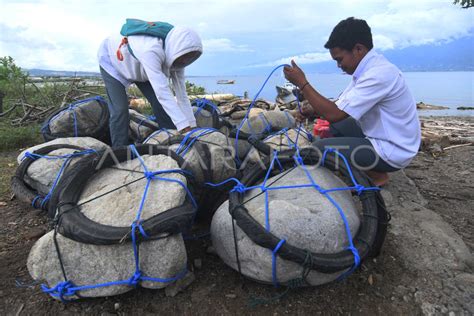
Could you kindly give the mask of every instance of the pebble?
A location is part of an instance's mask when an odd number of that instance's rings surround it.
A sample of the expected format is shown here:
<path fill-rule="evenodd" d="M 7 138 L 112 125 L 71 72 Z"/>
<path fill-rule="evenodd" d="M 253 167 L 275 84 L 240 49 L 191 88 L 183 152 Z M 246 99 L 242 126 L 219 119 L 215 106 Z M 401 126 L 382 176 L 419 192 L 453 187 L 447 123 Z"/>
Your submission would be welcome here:
<path fill-rule="evenodd" d="M 207 255 L 208 254 L 212 254 L 215 255 L 216 253 L 216 251 L 214 247 L 213 246 L 209 246 L 206 250 Z"/>
<path fill-rule="evenodd" d="M 119 304 L 118 302 L 114 304 L 114 310 L 117 311 L 120 309 L 120 302 Z"/>
<path fill-rule="evenodd" d="M 371 273 L 368 278 L 368 281 L 369 285 L 373 285 L 374 281 L 373 283 L 373 277 Z"/>
<path fill-rule="evenodd" d="M 228 298 L 232 298 L 233 299 L 237 297 L 237 295 L 235 294 L 226 294 L 225 296 Z"/>
<path fill-rule="evenodd" d="M 201 269 L 202 267 L 202 259 L 198 258 L 194 260 L 193 266 L 197 269 Z"/>

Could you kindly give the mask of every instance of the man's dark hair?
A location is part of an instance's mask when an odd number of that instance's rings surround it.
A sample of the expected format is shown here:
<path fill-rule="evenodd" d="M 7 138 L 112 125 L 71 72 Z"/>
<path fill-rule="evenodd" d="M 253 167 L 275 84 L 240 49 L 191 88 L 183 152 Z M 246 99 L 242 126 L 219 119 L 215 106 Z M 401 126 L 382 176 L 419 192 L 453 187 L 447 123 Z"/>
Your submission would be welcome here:
<path fill-rule="evenodd" d="M 364 45 L 369 50 L 373 48 L 373 44 L 371 30 L 369 26 L 365 20 L 359 19 L 355 19 L 354 17 L 350 17 L 346 19 L 341 21 L 336 25 L 331 33 L 329 38 L 324 47 L 330 49 L 337 47 L 346 50 L 351 51 L 357 43 Z"/>

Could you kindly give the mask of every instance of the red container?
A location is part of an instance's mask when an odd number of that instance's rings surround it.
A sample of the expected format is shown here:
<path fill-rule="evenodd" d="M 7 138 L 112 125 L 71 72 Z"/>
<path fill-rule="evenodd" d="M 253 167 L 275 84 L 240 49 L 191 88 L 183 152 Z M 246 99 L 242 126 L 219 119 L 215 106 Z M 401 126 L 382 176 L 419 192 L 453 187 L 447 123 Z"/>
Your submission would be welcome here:
<path fill-rule="evenodd" d="M 332 137 L 331 133 L 330 132 L 330 124 L 327 120 L 321 119 L 317 119 L 313 127 L 313 132 L 314 136 L 318 136 L 321 138 L 325 138 Z"/>

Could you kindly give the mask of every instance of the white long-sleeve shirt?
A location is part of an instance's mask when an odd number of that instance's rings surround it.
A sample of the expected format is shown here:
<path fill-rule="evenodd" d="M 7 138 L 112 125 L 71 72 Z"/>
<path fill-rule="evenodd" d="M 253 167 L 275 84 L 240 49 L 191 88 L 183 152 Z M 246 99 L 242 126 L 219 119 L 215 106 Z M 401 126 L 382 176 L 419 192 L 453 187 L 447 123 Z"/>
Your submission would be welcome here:
<path fill-rule="evenodd" d="M 336 102 L 339 109 L 345 112 L 357 121 L 365 135 L 381 158 L 393 167 L 400 168 L 406 167 L 418 152 L 421 140 L 421 129 L 416 108 L 416 103 L 406 84 L 404 79 L 399 69 L 388 61 L 381 55 L 371 50 L 363 58 L 354 72 L 352 80 Z"/>
<path fill-rule="evenodd" d="M 198 35 L 188 28 L 176 26 L 168 33 L 164 46 L 162 40 L 154 36 L 136 35 L 128 36 L 128 42 L 133 52 L 134 56 L 130 54 L 127 45 L 123 45 L 120 50 L 123 56 L 122 62 L 118 59 L 116 53 L 123 37 L 118 35 L 108 37 L 102 42 L 98 54 L 99 64 L 104 70 L 127 87 L 134 82 L 144 82 L 149 81 L 158 100 L 179 131 L 187 126 L 196 127 L 196 122 L 186 90 L 184 72 L 184 68 L 172 68 L 173 62 L 179 57 L 187 53 L 194 51 L 202 52 L 202 44 Z M 169 86 L 169 79 L 171 79 L 176 94 L 175 98 Z"/>

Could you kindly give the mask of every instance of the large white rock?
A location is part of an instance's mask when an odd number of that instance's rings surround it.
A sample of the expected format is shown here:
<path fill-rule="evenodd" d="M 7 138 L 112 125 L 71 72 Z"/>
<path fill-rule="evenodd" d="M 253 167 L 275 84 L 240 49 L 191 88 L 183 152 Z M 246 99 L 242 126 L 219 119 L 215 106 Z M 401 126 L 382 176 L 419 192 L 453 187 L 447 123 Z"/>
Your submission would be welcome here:
<path fill-rule="evenodd" d="M 30 147 L 24 150 L 18 155 L 17 159 L 17 163 L 20 164 L 24 156 L 27 151 L 32 152 L 44 147 L 52 145 L 63 144 L 73 145 L 87 149 L 93 149 L 98 151 L 103 150 L 109 148 L 108 145 L 94 138 L 90 137 L 69 137 L 67 138 L 57 138 L 48 142 L 47 142 Z"/>
<path fill-rule="evenodd" d="M 317 253 L 335 253 L 345 249 L 348 245 L 347 235 L 342 218 L 336 208 L 328 199 L 313 188 L 299 188 L 295 189 L 273 190 L 269 192 L 269 215 L 270 231 L 279 238 L 286 239 L 286 243 Z M 272 251 L 257 245 L 235 224 L 239 256 L 242 272 L 246 276 L 264 282 L 272 282 Z M 218 209 L 213 218 L 211 226 L 212 242 L 220 258 L 233 269 L 238 270 L 236 259 L 231 216 L 228 209 L 229 205 L 228 200 Z M 358 230 L 360 221 L 357 209 L 349 191 L 337 191 L 329 194 L 343 209 L 353 237 Z M 284 283 L 290 280 L 301 277 L 302 267 L 296 263 L 277 257 L 277 278 L 280 283 Z M 310 168 L 310 173 L 317 184 L 325 188 L 346 187 L 344 183 L 325 168 Z M 252 217 L 265 228 L 265 209 L 264 194 L 244 203 Z M 310 184 L 308 179 L 301 168 L 297 168 L 276 182 L 273 186 L 304 184 Z M 312 270 L 306 280 L 312 285 L 319 285 L 335 280 L 342 273 L 325 274 Z M 258 188 L 245 194 L 245 201 L 261 192 Z M 267 183 L 272 183 L 279 175 L 269 179 Z"/>
<path fill-rule="evenodd" d="M 143 176 L 143 169 L 138 160 L 134 159 L 120 164 L 115 167 L 137 172 L 123 171 L 111 168 L 100 171 L 88 182 L 81 196 L 80 203 L 87 202 L 80 209 L 90 219 L 103 224 L 114 226 L 130 226 L 135 219 L 144 190 L 146 179 L 140 180 L 114 192 L 89 202 L 86 201 Z M 68 279 L 78 286 L 130 279 L 136 269 L 131 241 L 115 245 L 94 245 L 77 242 L 58 234 L 57 238 Z M 163 239 L 144 241 L 140 244 L 140 268 L 144 276 L 159 278 L 172 278 L 181 272 L 186 266 L 187 259 L 184 242 L 181 235 L 174 235 Z M 37 241 L 30 252 L 27 264 L 31 276 L 36 280 L 45 280 L 49 288 L 60 282 L 64 281 L 53 241 L 53 233 L 50 232 Z M 141 219 L 145 219 L 182 204 L 186 194 L 185 189 L 179 184 L 167 181 L 153 180 L 150 185 L 146 200 L 142 211 Z M 169 157 L 161 155 L 154 156 L 144 155 L 142 158 L 150 171 L 175 169 L 179 168 L 176 162 Z M 129 291 L 134 287 L 113 285 L 113 286 L 79 291 L 82 297 L 91 297 L 115 295 Z M 164 288 L 167 283 L 145 281 L 139 284 L 148 288 Z M 162 177 L 177 179 L 186 184 L 186 179 L 181 174 L 167 174 Z"/>
<path fill-rule="evenodd" d="M 30 165 L 25 176 L 24 181 L 29 185 L 37 190 L 44 195 L 49 192 L 66 158 L 55 159 L 39 158 Z M 20 164 L 24 156 L 27 151 L 31 153 L 41 148 L 52 145 L 63 145 L 61 144 L 74 145 L 85 149 L 83 150 L 92 149 L 98 151 L 108 148 L 109 146 L 100 141 L 90 137 L 72 137 L 70 138 L 59 138 L 24 150 L 17 158 L 17 162 Z M 79 150 L 64 148 L 52 151 L 46 156 L 55 157 L 69 155 Z M 72 158 L 68 166 L 72 166 L 79 157 Z"/>

